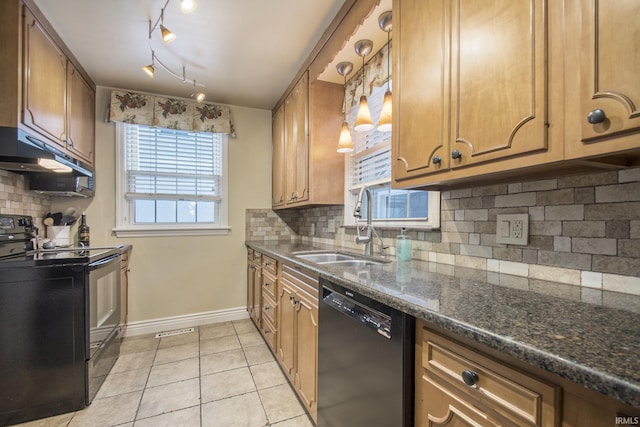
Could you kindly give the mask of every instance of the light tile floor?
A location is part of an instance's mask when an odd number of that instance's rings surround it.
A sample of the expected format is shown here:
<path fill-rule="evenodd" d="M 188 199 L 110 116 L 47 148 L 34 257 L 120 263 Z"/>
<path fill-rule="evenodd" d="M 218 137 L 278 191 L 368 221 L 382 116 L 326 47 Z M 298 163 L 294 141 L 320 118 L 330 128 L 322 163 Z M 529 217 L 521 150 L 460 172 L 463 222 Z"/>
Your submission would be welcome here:
<path fill-rule="evenodd" d="M 125 338 L 122 344 L 121 355 L 90 406 L 84 410 L 22 424 L 29 427 L 60 427 L 65 426 L 98 427 L 109 426 L 134 427 L 199 427 L 314 427 L 274 358 L 250 319 L 200 326 L 194 332 L 157 339 L 152 335 Z"/>

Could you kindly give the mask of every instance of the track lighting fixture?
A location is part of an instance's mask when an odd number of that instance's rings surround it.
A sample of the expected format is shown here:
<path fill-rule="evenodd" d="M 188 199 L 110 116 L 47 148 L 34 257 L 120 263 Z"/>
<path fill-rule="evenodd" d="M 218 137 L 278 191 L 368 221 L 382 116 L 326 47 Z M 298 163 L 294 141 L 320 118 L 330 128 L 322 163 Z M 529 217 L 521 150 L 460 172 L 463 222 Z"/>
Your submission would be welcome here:
<path fill-rule="evenodd" d="M 384 96 L 383 105 L 379 120 L 377 130 L 384 132 L 388 132 L 392 130 L 392 96 L 390 88 L 391 69 L 390 68 L 390 33 L 392 30 L 392 11 L 386 11 L 379 16 L 378 21 L 380 28 L 387 33 L 388 37 L 387 50 L 387 68 L 388 72 L 387 89 Z"/>
<path fill-rule="evenodd" d="M 370 40 L 358 40 L 354 46 L 356 54 L 362 57 L 362 71 L 363 75 L 362 80 L 362 85 L 363 89 L 359 104 L 357 116 L 354 128 L 355 131 L 368 131 L 374 128 L 374 126 L 369 107 L 368 106 L 367 99 L 364 93 L 366 84 L 365 79 L 365 58 L 371 51 L 373 47 L 373 42 Z"/>
<path fill-rule="evenodd" d="M 350 62 L 342 62 L 336 65 L 338 73 L 344 77 L 344 100 L 343 104 L 344 118 L 341 130 L 337 152 L 342 153 L 354 152 L 354 148 L 350 132 L 346 118 L 347 108 L 347 91 L 346 93 L 347 86 L 346 82 L 347 80 L 347 76 L 353 69 L 353 64 Z"/>
<path fill-rule="evenodd" d="M 192 83 L 194 87 L 193 93 L 190 95 L 200 102 L 204 101 L 205 97 L 205 92 L 196 90 L 196 87 L 204 88 L 204 85 L 198 83 L 194 80 L 186 78 L 185 68 L 183 65 L 182 76 L 169 68 L 158 58 L 153 49 L 151 49 L 152 57 L 152 63 L 141 68 L 149 77 L 154 78 L 156 64 L 166 71 L 174 77 L 188 83 Z M 176 39 L 176 35 L 164 26 L 164 12 L 170 0 L 166 0 L 165 5 L 161 8 L 160 15 L 156 21 L 149 20 L 149 31 L 148 36 L 150 49 L 153 34 L 156 29 L 160 30 L 162 41 L 167 44 Z M 196 6 L 196 0 L 180 0 L 182 11 L 186 13 L 194 10 Z"/>

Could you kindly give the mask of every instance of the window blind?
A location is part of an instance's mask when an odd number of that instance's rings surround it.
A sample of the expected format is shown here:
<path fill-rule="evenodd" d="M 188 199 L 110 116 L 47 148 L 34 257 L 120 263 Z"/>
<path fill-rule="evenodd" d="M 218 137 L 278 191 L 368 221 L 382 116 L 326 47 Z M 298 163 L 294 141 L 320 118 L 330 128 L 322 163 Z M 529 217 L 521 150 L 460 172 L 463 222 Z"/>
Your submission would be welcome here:
<path fill-rule="evenodd" d="M 201 132 L 191 132 L 138 125 L 136 126 L 125 126 L 125 147 L 126 195 L 127 199 L 180 200 L 201 200 L 218 201 L 221 197 L 220 187 L 222 172 L 222 137 L 217 134 Z"/>

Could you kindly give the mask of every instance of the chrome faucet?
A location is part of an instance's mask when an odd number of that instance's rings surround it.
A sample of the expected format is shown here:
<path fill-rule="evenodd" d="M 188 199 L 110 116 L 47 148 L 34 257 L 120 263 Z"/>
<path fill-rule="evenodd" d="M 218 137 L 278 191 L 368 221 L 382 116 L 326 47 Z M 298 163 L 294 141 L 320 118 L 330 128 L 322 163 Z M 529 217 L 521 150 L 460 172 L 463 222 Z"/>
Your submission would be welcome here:
<path fill-rule="evenodd" d="M 373 256 L 373 234 L 380 240 L 381 250 L 381 255 L 384 255 L 384 250 L 385 248 L 382 240 L 375 230 L 372 224 L 372 199 L 371 192 L 367 186 L 363 186 L 360 191 L 357 200 L 353 215 L 357 219 L 362 218 L 361 212 L 363 195 L 366 193 L 367 199 L 366 225 L 362 226 L 363 232 L 366 228 L 366 236 L 360 236 L 361 227 L 356 223 L 357 236 L 356 241 L 357 244 L 365 243 L 365 255 L 369 256 Z"/>

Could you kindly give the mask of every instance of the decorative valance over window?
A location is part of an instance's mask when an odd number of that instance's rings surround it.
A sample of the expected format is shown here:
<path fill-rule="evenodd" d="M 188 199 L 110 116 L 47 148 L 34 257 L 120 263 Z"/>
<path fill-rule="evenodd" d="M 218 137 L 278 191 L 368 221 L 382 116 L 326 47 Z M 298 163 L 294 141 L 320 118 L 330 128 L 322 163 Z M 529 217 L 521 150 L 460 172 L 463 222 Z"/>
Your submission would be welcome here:
<path fill-rule="evenodd" d="M 229 134 L 230 138 L 235 138 L 235 130 L 229 107 L 207 103 L 199 103 L 195 101 L 123 90 L 113 90 L 111 94 L 110 109 L 110 117 L 111 121 L 160 127 L 180 130 Z"/>
<path fill-rule="evenodd" d="M 390 70 L 388 69 L 387 52 L 386 43 L 365 65 L 365 88 L 364 92 L 366 96 L 370 96 L 373 88 L 383 86 L 391 76 Z M 361 68 L 355 74 L 347 83 L 347 100 L 346 105 L 348 110 L 359 103 L 359 99 L 363 92 L 362 86 L 363 82 L 363 76 Z M 392 49 L 393 41 L 390 41 L 389 55 L 392 55 Z"/>

